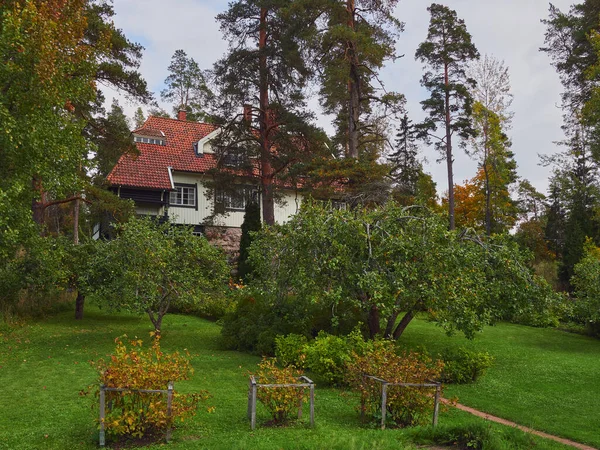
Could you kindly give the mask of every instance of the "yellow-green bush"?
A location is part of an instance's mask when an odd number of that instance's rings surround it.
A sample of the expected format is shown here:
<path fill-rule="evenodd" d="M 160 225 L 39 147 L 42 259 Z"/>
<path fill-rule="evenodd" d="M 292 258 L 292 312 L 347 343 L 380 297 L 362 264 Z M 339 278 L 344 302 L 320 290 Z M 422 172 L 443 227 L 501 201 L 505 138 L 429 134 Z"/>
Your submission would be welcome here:
<path fill-rule="evenodd" d="M 168 354 L 161 352 L 159 335 L 154 335 L 152 346 L 144 350 L 142 340 L 131 340 L 129 349 L 123 342 L 121 338 L 117 338 L 115 352 L 108 361 L 103 359 L 91 364 L 100 372 L 99 383 L 108 388 L 123 388 L 131 390 L 122 392 L 106 391 L 106 414 L 104 424 L 107 435 L 114 438 L 153 436 L 161 434 L 177 420 L 182 422 L 195 414 L 199 402 L 208 398 L 208 392 L 188 394 L 173 393 L 171 416 L 167 412 L 167 395 L 160 393 L 140 393 L 135 390 L 166 390 L 169 382 L 189 379 L 193 372 L 189 359 L 178 352 Z"/>

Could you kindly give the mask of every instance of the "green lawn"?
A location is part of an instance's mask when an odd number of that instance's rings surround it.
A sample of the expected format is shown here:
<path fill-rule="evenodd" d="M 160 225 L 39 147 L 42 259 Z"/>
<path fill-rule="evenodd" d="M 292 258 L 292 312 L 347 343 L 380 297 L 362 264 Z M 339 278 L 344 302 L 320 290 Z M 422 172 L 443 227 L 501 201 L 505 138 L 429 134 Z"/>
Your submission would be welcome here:
<path fill-rule="evenodd" d="M 600 341 L 589 337 L 568 333 L 553 329 L 540 329 L 509 324 L 502 324 L 487 328 L 471 342 L 460 336 L 448 338 L 442 330 L 429 323 L 419 320 L 410 325 L 402 339 L 402 344 L 410 347 L 426 347 L 433 355 L 447 346 L 462 346 L 488 352 L 495 357 L 495 364 L 476 384 L 447 386 L 446 396 L 457 396 L 460 402 L 467 405 L 535 429 L 564 437 L 600 448 Z"/>
<path fill-rule="evenodd" d="M 123 314 L 113 315 L 88 307 L 85 319 L 79 323 L 71 319 L 72 313 L 61 313 L 46 320 L 32 323 L 0 337 L 0 449 L 71 449 L 96 447 L 98 434 L 94 424 L 95 411 L 90 397 L 80 397 L 79 392 L 95 381 L 96 376 L 88 362 L 110 354 L 114 347 L 114 338 L 125 333 L 148 340 L 149 320 Z M 415 430 L 378 430 L 361 426 L 354 408 L 357 400 L 334 389 L 317 386 L 315 430 L 301 424 L 285 428 L 260 428 L 251 433 L 246 417 L 247 374 L 259 362 L 257 357 L 219 349 L 219 326 L 193 317 L 171 315 L 166 317 L 163 329 L 163 350 L 189 349 L 196 372 L 192 380 L 177 384 L 175 388 L 185 391 L 207 389 L 213 397 L 208 404 L 216 407 L 214 414 L 202 409 L 194 419 L 175 431 L 170 449 L 321 449 L 392 449 L 415 448 L 410 442 Z M 491 393 L 502 398 L 495 390 L 507 395 L 507 390 L 518 393 L 514 401 L 504 397 L 502 404 L 514 415 L 502 414 L 520 422 L 597 445 L 598 437 L 588 438 L 598 420 L 599 401 L 594 405 L 591 386 L 585 386 L 576 393 L 587 399 L 576 413 L 566 411 L 557 424 L 548 424 L 540 418 L 547 412 L 550 421 L 556 419 L 552 409 L 535 403 L 521 403 L 531 400 L 525 389 L 510 387 L 513 382 L 527 382 L 528 370 L 521 370 L 518 361 L 522 346 L 531 346 L 531 358 L 523 358 L 532 365 L 542 357 L 533 351 L 553 352 L 558 350 L 534 344 L 537 340 L 548 344 L 552 331 L 504 326 L 488 330 L 474 345 L 486 347 L 497 356 L 497 366 L 476 386 L 447 389 L 450 394 L 459 394 L 463 403 L 492 411 Z M 600 343 L 572 335 L 558 334 L 565 343 L 556 357 L 564 366 L 573 358 L 580 357 L 582 366 L 589 367 L 600 353 Z M 529 437 L 501 426 L 489 425 L 496 435 L 517 436 L 521 444 L 502 448 L 566 449 L 547 440 Z M 433 342 L 438 332 L 432 325 L 417 321 L 409 327 L 407 338 L 412 344 Z M 445 427 L 483 422 L 479 419 L 452 409 L 441 414 L 440 424 Z M 575 426 L 561 428 L 584 408 L 590 422 L 573 435 L 569 430 Z M 532 334 L 526 343 L 510 345 L 499 343 L 516 341 L 528 333 Z M 572 401 L 551 397 L 551 405 L 558 405 Z M 561 384 L 567 378 L 559 378 L 554 384 L 564 392 Z M 259 411 L 259 421 L 268 419 L 264 411 Z M 513 371 L 520 369 L 522 381 Z M 578 348 L 573 354 L 567 352 L 568 348 Z M 500 367 L 505 358 L 509 368 Z M 543 382 L 553 384 L 549 378 Z"/>

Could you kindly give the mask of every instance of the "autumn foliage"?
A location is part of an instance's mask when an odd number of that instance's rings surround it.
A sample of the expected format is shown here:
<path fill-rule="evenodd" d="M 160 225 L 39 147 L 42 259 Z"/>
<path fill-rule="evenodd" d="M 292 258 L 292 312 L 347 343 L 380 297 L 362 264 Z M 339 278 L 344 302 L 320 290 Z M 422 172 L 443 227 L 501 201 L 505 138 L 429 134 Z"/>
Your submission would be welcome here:
<path fill-rule="evenodd" d="M 160 349 L 160 336 L 155 334 L 151 348 L 144 349 L 142 340 L 131 340 L 129 349 L 120 337 L 115 339 L 116 345 L 115 353 L 107 360 L 102 359 L 92 364 L 100 373 L 100 383 L 108 388 L 125 388 L 131 391 L 118 392 L 106 391 L 106 415 L 104 423 L 107 435 L 112 438 L 157 436 L 178 421 L 182 422 L 195 414 L 199 402 L 208 398 L 208 392 L 185 394 L 174 392 L 170 416 L 167 410 L 167 393 L 147 393 L 135 392 L 139 389 L 150 390 L 166 390 L 169 382 L 189 379 L 193 372 L 189 359 L 178 352 L 167 354 Z"/>
<path fill-rule="evenodd" d="M 301 405 L 308 400 L 308 389 L 301 387 L 291 387 L 263 388 L 257 389 L 257 398 L 267 409 L 271 413 L 274 424 L 282 424 L 288 422 Z M 257 373 L 255 375 L 257 382 L 261 384 L 296 384 L 300 382 L 298 378 L 303 374 L 293 366 L 281 368 L 276 366 L 276 360 L 273 358 L 263 358 L 259 364 Z"/>
<path fill-rule="evenodd" d="M 347 375 L 351 385 L 361 394 L 361 404 L 367 417 L 377 417 L 381 410 L 381 384 L 363 375 L 375 376 L 390 383 L 412 383 L 421 384 L 439 380 L 444 366 L 442 361 L 434 361 L 428 356 L 414 352 L 398 354 L 393 341 L 388 340 L 374 341 L 373 348 L 363 355 L 353 354 L 352 361 L 347 366 Z M 432 387 L 417 387 L 389 386 L 387 396 L 387 415 L 397 426 L 410 426 L 427 424 L 431 419 L 434 406 L 434 392 Z"/>

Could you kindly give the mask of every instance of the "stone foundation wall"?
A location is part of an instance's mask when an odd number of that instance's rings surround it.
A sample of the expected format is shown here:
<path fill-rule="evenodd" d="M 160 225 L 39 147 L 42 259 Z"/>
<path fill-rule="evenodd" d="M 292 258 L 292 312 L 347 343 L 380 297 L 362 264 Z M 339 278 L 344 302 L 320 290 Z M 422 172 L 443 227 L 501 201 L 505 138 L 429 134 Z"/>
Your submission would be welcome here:
<path fill-rule="evenodd" d="M 240 228 L 213 226 L 206 226 L 204 232 L 205 235 L 208 241 L 214 245 L 224 250 L 227 256 L 229 263 L 236 267 L 239 256 L 239 249 L 242 232 Z"/>

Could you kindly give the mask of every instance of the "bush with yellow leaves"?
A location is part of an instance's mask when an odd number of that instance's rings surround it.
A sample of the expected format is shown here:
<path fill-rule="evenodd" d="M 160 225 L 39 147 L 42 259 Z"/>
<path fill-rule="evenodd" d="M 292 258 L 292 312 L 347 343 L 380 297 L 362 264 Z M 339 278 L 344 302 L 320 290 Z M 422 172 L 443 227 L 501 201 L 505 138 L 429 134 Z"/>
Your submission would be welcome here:
<path fill-rule="evenodd" d="M 145 393 L 137 390 L 166 390 L 169 382 L 188 380 L 193 373 L 188 354 L 182 355 L 178 352 L 169 354 L 163 353 L 160 347 L 160 335 L 152 333 L 153 342 L 150 348 L 144 349 L 142 340 L 131 340 L 129 349 L 123 342 L 121 337 L 115 339 L 116 345 L 115 353 L 106 361 L 102 359 L 91 364 L 100 372 L 99 382 L 107 388 L 117 388 L 128 389 L 124 391 L 106 391 L 106 413 L 104 424 L 108 438 L 130 438 L 157 437 L 178 421 L 182 422 L 195 414 L 200 401 L 206 400 L 209 396 L 206 391 L 188 394 L 173 393 L 171 415 L 167 410 L 167 393 Z"/>
<path fill-rule="evenodd" d="M 293 413 L 298 411 L 299 407 L 308 400 L 308 388 L 300 387 L 288 386 L 290 387 L 267 387 L 258 389 L 257 393 L 257 397 L 260 402 L 264 404 L 272 416 L 274 424 L 283 424 L 289 421 Z M 263 358 L 258 366 L 258 370 L 255 377 L 259 384 L 293 384 L 302 383 L 297 379 L 303 374 L 293 366 L 281 368 L 277 367 L 274 358 Z"/>

